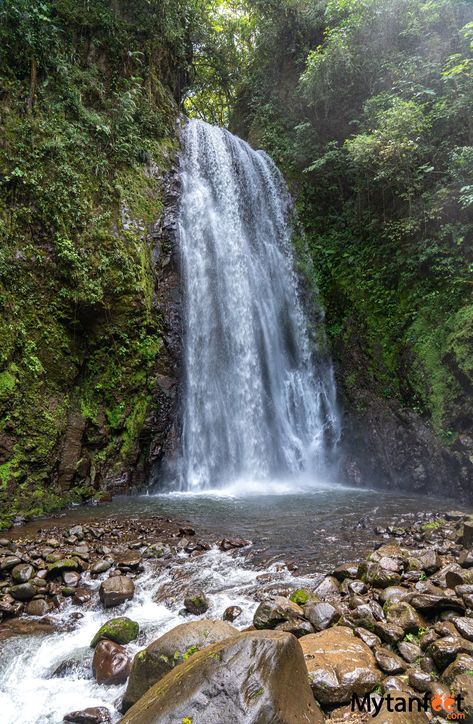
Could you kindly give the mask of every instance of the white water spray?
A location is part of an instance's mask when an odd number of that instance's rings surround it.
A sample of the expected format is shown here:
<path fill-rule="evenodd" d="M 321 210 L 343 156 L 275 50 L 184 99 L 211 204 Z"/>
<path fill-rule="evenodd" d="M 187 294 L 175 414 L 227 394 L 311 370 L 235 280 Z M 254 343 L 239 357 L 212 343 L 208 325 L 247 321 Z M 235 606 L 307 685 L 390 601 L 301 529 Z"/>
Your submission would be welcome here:
<path fill-rule="evenodd" d="M 180 490 L 196 491 L 231 484 L 241 479 L 261 482 L 305 474 L 320 479 L 340 434 L 332 369 L 309 339 L 307 320 L 299 298 L 291 248 L 291 200 L 282 176 L 266 154 L 252 150 L 249 145 L 226 131 L 199 121 L 191 121 L 184 130 L 181 167 L 182 193 L 179 221 L 179 232 L 184 288 L 184 370 L 182 448 L 178 476 Z"/>

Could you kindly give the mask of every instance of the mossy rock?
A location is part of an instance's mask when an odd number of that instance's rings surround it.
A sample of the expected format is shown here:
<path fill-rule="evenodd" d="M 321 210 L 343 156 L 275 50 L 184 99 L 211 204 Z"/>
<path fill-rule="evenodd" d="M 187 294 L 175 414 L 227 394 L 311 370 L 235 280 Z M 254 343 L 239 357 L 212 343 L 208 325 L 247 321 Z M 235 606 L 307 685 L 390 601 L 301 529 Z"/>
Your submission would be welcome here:
<path fill-rule="evenodd" d="M 296 589 L 291 595 L 289 600 L 301 606 L 305 605 L 309 601 L 310 595 L 305 589 Z"/>
<path fill-rule="evenodd" d="M 110 620 L 103 624 L 93 638 L 90 645 L 93 649 L 101 640 L 105 639 L 110 640 L 122 645 L 126 644 L 136 639 L 139 634 L 139 624 L 126 617 L 118 617 Z"/>

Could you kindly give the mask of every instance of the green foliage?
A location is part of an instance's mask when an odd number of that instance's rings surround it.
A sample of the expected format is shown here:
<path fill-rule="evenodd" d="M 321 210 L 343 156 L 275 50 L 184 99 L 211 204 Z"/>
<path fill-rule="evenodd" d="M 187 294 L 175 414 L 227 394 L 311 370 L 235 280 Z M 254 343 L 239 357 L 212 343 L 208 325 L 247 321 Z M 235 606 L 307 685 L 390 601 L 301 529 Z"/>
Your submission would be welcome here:
<path fill-rule="evenodd" d="M 471 322 L 473 271 L 473 143 L 472 4 L 459 0 L 328 0 L 323 2 L 273 3 L 261 20 L 254 60 L 244 82 L 232 124 L 279 161 L 296 190 L 299 217 L 305 227 L 316 278 L 327 310 L 327 330 L 344 376 L 343 385 L 348 396 L 358 387 L 366 387 L 428 416 L 447 443 L 456 444 L 457 436 L 451 432 L 468 428 L 472 421 L 465 400 L 472 383 L 473 332 Z"/>
<path fill-rule="evenodd" d="M 153 169 L 167 170 L 175 152 L 175 123 L 177 107 L 190 66 L 189 26 L 202 10 L 198 3 L 181 0 L 139 0 L 131 5 L 118 0 L 58 1 L 5 0 L 0 7 L 0 328 L 2 343 L 0 354 L 0 507 L 11 517 L 18 514 L 33 515 L 94 494 L 106 472 L 116 473 L 127 460 L 136 459 L 136 446 L 154 385 L 156 356 L 160 347 L 161 327 L 152 303 L 155 276 L 146 232 L 162 210 L 161 188 Z M 57 481 L 57 463 L 70 416 L 76 413 L 85 419 L 84 446 L 90 450 L 90 472 L 87 479 L 72 477 L 65 485 Z"/>

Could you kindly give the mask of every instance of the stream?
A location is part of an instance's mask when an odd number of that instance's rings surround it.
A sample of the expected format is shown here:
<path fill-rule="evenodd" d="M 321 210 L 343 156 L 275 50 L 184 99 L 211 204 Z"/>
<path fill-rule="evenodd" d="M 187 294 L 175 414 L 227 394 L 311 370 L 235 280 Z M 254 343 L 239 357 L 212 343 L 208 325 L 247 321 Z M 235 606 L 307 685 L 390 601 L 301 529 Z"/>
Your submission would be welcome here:
<path fill-rule="evenodd" d="M 230 490 L 198 495 L 180 494 L 119 498 L 103 508 L 81 507 L 63 514 L 59 522 L 63 525 L 83 524 L 113 515 L 139 520 L 140 516 L 156 514 L 187 520 L 215 541 L 223 537 L 242 536 L 252 541 L 252 545 L 239 551 L 223 552 L 216 545 L 199 557 L 191 558 L 185 553 L 180 554 L 179 560 L 157 570 L 152 563 L 145 563 L 145 571 L 135 579 L 136 591 L 134 599 L 116 608 L 105 610 L 98 601 L 89 611 L 68 602 L 60 613 L 49 615 L 60 627 L 58 631 L 13 637 L 1 642 L 0 681 L 0 701 L 1 721 L 10 724 L 60 724 L 64 715 L 71 711 L 99 705 L 108 707 L 114 723 L 121 719 L 118 708 L 125 686 L 99 686 L 92 677 L 90 641 L 100 626 L 111 617 L 126 615 L 140 624 L 140 638 L 128 646 L 131 655 L 178 624 L 196 618 L 190 615 L 183 619 L 181 613 L 185 591 L 192 586 L 205 590 L 211 602 L 206 618 L 221 618 L 226 606 L 237 605 L 244 611 L 234 624 L 241 629 L 249 625 L 260 598 L 265 591 L 284 592 L 302 587 L 313 588 L 321 575 L 340 563 L 361 558 L 366 551 L 392 535 L 396 528 L 407 527 L 431 514 L 449 510 L 448 501 L 429 500 L 333 486 L 306 493 L 297 493 L 280 490 L 278 494 L 236 495 Z M 31 535 L 58 520 L 33 522 L 15 532 L 15 537 Z M 60 664 L 71 659 L 78 663 L 64 679 L 52 675 Z M 107 573 L 87 583 L 97 590 Z"/>

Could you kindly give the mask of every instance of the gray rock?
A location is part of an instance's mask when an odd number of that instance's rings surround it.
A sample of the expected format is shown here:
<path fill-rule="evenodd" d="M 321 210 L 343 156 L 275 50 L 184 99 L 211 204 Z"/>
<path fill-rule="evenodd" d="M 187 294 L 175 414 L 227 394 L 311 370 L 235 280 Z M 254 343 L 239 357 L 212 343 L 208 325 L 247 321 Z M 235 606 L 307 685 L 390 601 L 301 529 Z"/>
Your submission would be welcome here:
<path fill-rule="evenodd" d="M 294 637 L 289 634 L 275 631 L 251 631 L 212 645 L 194 655 L 188 660 L 171 671 L 156 685 L 151 688 L 123 717 L 120 724 L 173 724 L 190 721 L 196 723 L 215 724 L 243 722 L 247 724 L 262 724 L 266 722 L 309 722 L 313 724 L 323 724 L 325 718 L 314 699 L 307 681 L 307 675 L 300 646 Z"/>
<path fill-rule="evenodd" d="M 10 593 L 16 600 L 20 601 L 24 601 L 32 599 L 37 593 L 37 590 L 33 584 L 29 582 L 21 584 L 15 585 L 10 588 Z"/>
<path fill-rule="evenodd" d="M 280 596 L 276 596 L 261 603 L 258 607 L 254 615 L 253 623 L 256 629 L 270 629 L 274 628 L 279 624 L 289 620 L 304 617 L 303 609 L 298 605 L 290 600 Z"/>
<path fill-rule="evenodd" d="M 311 624 L 316 632 L 318 632 L 326 629 L 337 622 L 340 618 L 340 611 L 328 602 L 310 602 L 305 605 L 303 610 L 304 616 Z"/>
<path fill-rule="evenodd" d="M 125 711 L 134 704 L 155 684 L 164 676 L 176 666 L 187 660 L 198 651 L 227 638 L 238 635 L 238 630 L 226 622 L 221 621 L 199 620 L 179 625 L 153 642 L 145 649 L 139 652 L 134 658 L 126 692 L 122 704 L 122 710 Z"/>

